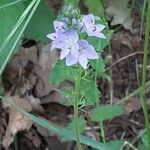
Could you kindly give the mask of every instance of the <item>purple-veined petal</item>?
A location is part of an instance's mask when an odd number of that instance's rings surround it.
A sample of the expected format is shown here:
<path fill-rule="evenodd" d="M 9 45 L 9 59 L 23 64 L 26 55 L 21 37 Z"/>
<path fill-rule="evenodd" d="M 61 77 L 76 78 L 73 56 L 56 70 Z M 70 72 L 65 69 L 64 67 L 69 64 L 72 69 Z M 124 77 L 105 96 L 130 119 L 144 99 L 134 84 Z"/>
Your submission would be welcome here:
<path fill-rule="evenodd" d="M 88 45 L 88 41 L 81 39 L 83 40 L 79 40 L 78 43 L 81 49 L 85 49 Z"/>
<path fill-rule="evenodd" d="M 70 66 L 76 64 L 78 61 L 78 57 L 75 57 L 70 54 L 72 53 L 69 53 L 66 58 L 66 66 Z"/>
<path fill-rule="evenodd" d="M 78 40 L 79 38 L 79 37 L 77 33 L 73 30 L 68 30 L 70 31 L 65 32 L 65 34 L 68 38 L 68 40 L 70 40 L 74 41 L 75 44 Z"/>
<path fill-rule="evenodd" d="M 64 31 L 62 27 L 64 24 L 63 22 L 55 21 L 53 22 L 56 33 L 57 31 L 58 33 L 61 29 L 63 33 L 63 31 Z"/>
<path fill-rule="evenodd" d="M 79 47 L 78 43 L 74 43 L 71 48 L 71 54 L 74 56 L 78 57 L 79 55 Z"/>
<path fill-rule="evenodd" d="M 88 60 L 84 55 L 80 55 L 79 58 L 79 64 L 85 69 L 87 69 Z"/>
<path fill-rule="evenodd" d="M 55 39 L 52 43 L 52 45 L 53 45 L 57 48 L 61 49 L 65 47 L 66 47 L 67 42 L 66 44 L 67 38 L 67 37 L 61 34 L 62 35 L 57 36 L 59 37 Z"/>
<path fill-rule="evenodd" d="M 69 53 L 71 49 L 67 48 L 63 48 L 61 51 L 60 56 L 60 60 L 64 59 Z"/>
<path fill-rule="evenodd" d="M 88 14 L 90 15 L 85 15 L 82 20 L 82 22 L 86 25 L 84 26 L 93 25 L 95 24 L 95 19 L 93 14 Z"/>
<path fill-rule="evenodd" d="M 102 39 L 106 39 L 106 36 L 102 33 L 99 32 L 99 33 L 92 34 L 95 36 Z"/>
<path fill-rule="evenodd" d="M 91 59 L 98 59 L 99 57 L 96 51 L 95 51 L 93 46 L 89 45 L 87 48 L 82 51 L 82 53 L 86 58 Z"/>
<path fill-rule="evenodd" d="M 52 34 L 48 34 L 47 36 L 49 39 L 54 40 L 58 37 L 58 33 L 50 33 Z"/>
<path fill-rule="evenodd" d="M 96 25 L 95 25 L 98 31 L 100 32 L 106 27 L 104 25 L 98 24 Z"/>

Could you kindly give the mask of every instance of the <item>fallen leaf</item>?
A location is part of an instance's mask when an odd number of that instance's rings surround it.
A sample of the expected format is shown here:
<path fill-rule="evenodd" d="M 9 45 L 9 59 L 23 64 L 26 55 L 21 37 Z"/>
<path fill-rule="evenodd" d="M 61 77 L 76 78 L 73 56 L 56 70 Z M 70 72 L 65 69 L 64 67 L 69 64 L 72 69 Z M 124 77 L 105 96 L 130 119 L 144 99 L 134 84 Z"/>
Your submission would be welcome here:
<path fill-rule="evenodd" d="M 6 150 L 8 148 L 13 141 L 14 139 L 15 134 L 20 131 L 27 130 L 29 130 L 31 128 L 32 124 L 32 122 L 28 119 L 21 113 L 11 106 L 10 105 L 6 105 L 6 102 L 3 104 L 8 108 L 9 120 L 5 135 L 3 139 L 2 143 Z M 23 98 L 19 98 L 19 96 L 10 96 L 10 95 L 8 92 L 7 95 L 4 97 L 10 100 L 14 100 L 13 103 L 14 103 L 19 107 L 25 110 L 26 111 L 31 111 L 31 106 L 27 100 Z"/>
<path fill-rule="evenodd" d="M 109 19 L 110 21 L 112 17 L 111 25 L 114 26 L 120 24 L 126 29 L 131 31 L 132 33 L 133 31 L 132 25 L 133 21 L 133 18 L 132 20 L 130 13 L 131 15 L 131 11 L 128 7 L 128 4 L 129 0 L 109 0 L 109 2 L 108 6 L 106 10 L 107 15 L 109 16 Z"/>
<path fill-rule="evenodd" d="M 39 44 L 37 47 L 39 54 L 38 64 L 36 65 L 34 65 L 33 73 L 38 77 L 38 79 L 37 83 L 35 87 L 36 96 L 38 97 L 42 97 L 47 95 L 52 91 L 58 87 L 58 85 L 55 85 L 51 83 L 49 83 L 49 74 L 52 68 L 52 67 L 57 60 L 58 56 L 58 55 L 57 51 L 54 51 L 50 53 L 50 49 L 51 45 L 50 44 L 46 45 L 42 44 Z"/>
<path fill-rule="evenodd" d="M 41 100 L 39 98 L 35 98 L 33 95 L 29 95 L 27 94 L 26 96 L 30 103 L 32 107 L 32 112 L 35 112 L 37 114 L 41 114 L 45 113 L 45 109 L 41 106 Z"/>

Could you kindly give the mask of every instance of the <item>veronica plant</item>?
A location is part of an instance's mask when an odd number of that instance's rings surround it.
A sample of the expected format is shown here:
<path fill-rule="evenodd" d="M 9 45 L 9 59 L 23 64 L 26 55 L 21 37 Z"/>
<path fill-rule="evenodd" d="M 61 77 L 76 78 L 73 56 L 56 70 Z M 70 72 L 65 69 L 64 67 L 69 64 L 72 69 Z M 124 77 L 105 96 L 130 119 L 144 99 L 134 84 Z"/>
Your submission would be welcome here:
<path fill-rule="evenodd" d="M 53 83 L 57 83 L 61 82 L 66 79 L 72 80 L 75 84 L 74 89 L 66 89 L 62 92 L 64 96 L 68 99 L 68 104 L 74 106 L 74 111 L 73 130 L 76 136 L 77 146 L 79 150 L 83 149 L 79 141 L 81 132 L 79 125 L 78 110 L 83 107 L 87 105 L 92 105 L 98 103 L 100 95 L 100 92 L 97 87 L 97 84 L 95 84 L 95 76 L 98 75 L 104 76 L 105 69 L 104 61 L 102 58 L 102 50 L 109 42 L 110 36 L 110 32 L 105 30 L 106 22 L 102 19 L 91 14 L 87 15 L 81 15 L 79 10 L 74 8 L 71 4 L 64 6 L 61 14 L 58 19 L 53 22 L 55 32 L 47 35 L 50 40 L 52 40 L 51 47 L 50 51 L 58 50 L 60 54 L 60 58 L 54 67 L 50 75 L 50 78 Z"/>

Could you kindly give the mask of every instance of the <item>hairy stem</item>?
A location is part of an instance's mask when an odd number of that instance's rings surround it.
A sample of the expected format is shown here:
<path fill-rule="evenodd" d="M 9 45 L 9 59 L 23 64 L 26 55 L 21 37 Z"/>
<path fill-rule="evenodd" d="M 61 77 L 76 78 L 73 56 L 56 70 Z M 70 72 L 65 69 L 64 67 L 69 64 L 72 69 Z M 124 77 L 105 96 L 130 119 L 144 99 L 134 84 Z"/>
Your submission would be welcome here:
<path fill-rule="evenodd" d="M 81 73 L 80 73 L 77 78 L 75 84 L 75 89 L 74 104 L 74 127 L 76 136 L 77 146 L 78 150 L 82 150 L 82 147 L 80 141 L 79 124 L 78 126 L 78 111 L 79 97 L 79 93 L 80 83 L 81 77 Z"/>
<path fill-rule="evenodd" d="M 147 14 L 146 17 L 146 28 L 145 35 L 144 50 L 143 66 L 142 75 L 142 80 L 141 91 L 140 96 L 141 94 L 141 99 L 143 110 L 145 120 L 145 124 L 147 132 L 148 144 L 148 149 L 150 149 L 150 130 L 149 125 L 150 125 L 149 121 L 148 110 L 147 104 L 146 93 L 146 82 L 147 72 L 147 68 L 148 52 L 149 43 L 150 27 L 150 0 L 148 0 Z"/>
<path fill-rule="evenodd" d="M 100 130 L 101 135 L 103 143 L 106 143 L 105 133 L 104 129 L 103 122 L 99 122 Z M 98 60 L 96 61 L 96 65 L 95 78 L 95 89 L 97 86 L 97 79 L 98 75 L 97 70 L 98 64 Z M 97 106 L 98 108 L 100 104 L 98 100 L 97 102 Z M 99 40 L 98 49 L 100 46 L 100 42 Z M 95 93 L 96 93 L 96 92 L 95 91 Z"/>

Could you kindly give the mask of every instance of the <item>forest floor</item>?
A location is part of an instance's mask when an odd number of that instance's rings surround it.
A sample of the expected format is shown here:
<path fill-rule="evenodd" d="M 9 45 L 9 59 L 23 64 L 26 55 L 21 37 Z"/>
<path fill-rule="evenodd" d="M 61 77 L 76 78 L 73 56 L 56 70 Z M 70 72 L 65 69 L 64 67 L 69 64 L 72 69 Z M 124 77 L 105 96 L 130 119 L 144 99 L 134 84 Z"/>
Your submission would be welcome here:
<path fill-rule="evenodd" d="M 58 93 L 54 91 L 57 88 L 62 88 L 73 85 L 70 81 L 66 81 L 60 85 L 54 85 L 48 82 L 49 75 L 49 71 L 54 63 L 58 55 L 56 52 L 49 54 L 50 44 L 37 43 L 33 41 L 27 41 L 22 47 L 16 55 L 12 59 L 5 70 L 3 77 L 3 82 L 7 96 L 14 98 L 18 105 L 28 111 L 38 115 L 51 121 L 62 127 L 66 126 L 72 118 L 73 110 L 71 107 L 67 107 L 61 104 L 61 97 Z M 133 32 L 126 30 L 121 26 L 110 27 L 114 30 L 114 33 L 111 42 L 113 63 L 106 66 L 107 74 L 111 68 L 112 75 L 113 103 L 120 103 L 124 106 L 125 112 L 122 116 L 116 118 L 105 122 L 105 130 L 106 138 L 109 140 L 125 139 L 129 141 L 136 139 L 139 133 L 144 127 L 144 119 L 139 94 L 132 96 L 128 96 L 134 91 L 139 88 L 141 81 L 141 67 L 143 55 L 143 34 L 141 38 L 139 34 L 140 30 L 140 18 L 135 10 L 132 16 L 133 20 Z M 0 123 L 0 129 L 1 133 L 0 136 L 0 150 L 4 146 L 10 150 L 14 149 L 14 138 L 21 150 L 60 150 L 71 150 L 75 149 L 75 142 L 61 142 L 60 138 L 55 134 L 27 120 L 13 109 L 10 109 L 9 106 L 1 106 L 0 111 L 1 118 Z M 101 91 L 101 103 L 105 104 L 109 102 L 110 81 L 99 79 L 98 84 Z M 84 116 L 88 122 L 86 129 L 85 134 L 98 140 L 98 137 L 99 128 L 97 124 L 92 124 L 89 119 L 88 115 L 84 112 Z M 107 60 L 108 52 L 107 47 L 104 51 L 104 56 Z M 147 94 L 148 98 L 148 104 L 150 104 L 150 94 Z M 150 80 L 150 67 L 148 67 L 148 75 Z M 59 5 L 55 1 L 56 8 L 57 10 Z M 135 145 L 137 144 L 139 139 L 135 140 Z M 88 109 L 84 110 L 88 112 Z"/>

